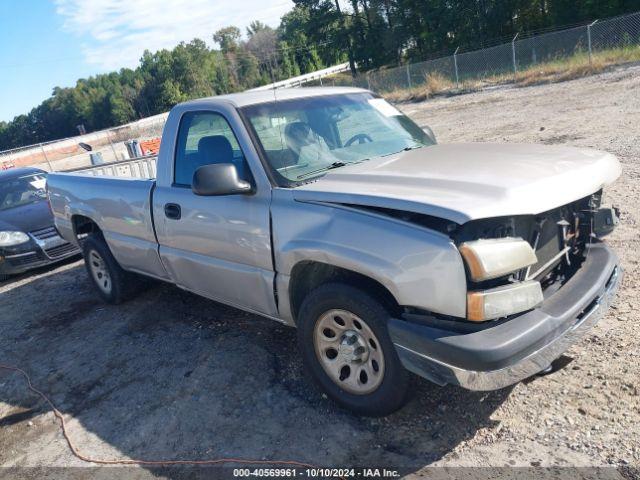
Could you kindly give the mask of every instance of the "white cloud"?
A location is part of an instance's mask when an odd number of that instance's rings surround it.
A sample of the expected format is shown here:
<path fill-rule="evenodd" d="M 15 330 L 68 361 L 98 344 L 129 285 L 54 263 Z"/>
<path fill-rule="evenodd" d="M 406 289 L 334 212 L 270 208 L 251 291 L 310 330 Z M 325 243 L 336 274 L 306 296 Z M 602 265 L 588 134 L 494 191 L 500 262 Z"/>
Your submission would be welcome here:
<path fill-rule="evenodd" d="M 280 17 L 294 6 L 291 0 L 237 0 L 233 2 L 226 0 L 55 0 L 58 14 L 64 17 L 64 27 L 79 36 L 80 47 L 88 62 L 106 70 L 136 66 L 145 49 L 153 52 L 165 48 L 171 48 L 183 41 L 187 42 L 194 38 L 201 38 L 211 45 L 213 33 L 220 28 L 230 25 L 238 26 L 243 30 L 252 20 L 259 20 L 274 27 L 278 25 Z"/>

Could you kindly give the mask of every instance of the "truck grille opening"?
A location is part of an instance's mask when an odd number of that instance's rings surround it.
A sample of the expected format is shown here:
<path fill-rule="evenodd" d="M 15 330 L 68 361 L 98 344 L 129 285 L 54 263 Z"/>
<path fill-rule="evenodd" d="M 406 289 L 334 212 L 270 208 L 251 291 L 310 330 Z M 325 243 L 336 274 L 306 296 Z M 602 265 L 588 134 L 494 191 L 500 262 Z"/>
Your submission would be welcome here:
<path fill-rule="evenodd" d="M 525 278 L 540 278 L 552 270 L 566 258 L 571 250 L 567 240 L 567 236 L 575 234 L 567 225 L 566 215 L 559 208 L 535 219 L 535 226 L 532 233 L 528 239 L 535 251 L 538 262 L 527 269 Z"/>
<path fill-rule="evenodd" d="M 472 240 L 512 237 L 519 237 L 529 242 L 535 251 L 538 262 L 527 268 L 503 278 L 481 285 L 485 288 L 495 285 L 503 284 L 510 279 L 517 280 L 539 280 L 544 290 L 553 285 L 560 286 L 573 275 L 584 259 L 584 250 L 593 232 L 593 214 L 600 207 L 601 191 L 576 201 L 536 215 L 526 215 L 475 220 L 462 225 L 451 236 L 457 244 Z"/>

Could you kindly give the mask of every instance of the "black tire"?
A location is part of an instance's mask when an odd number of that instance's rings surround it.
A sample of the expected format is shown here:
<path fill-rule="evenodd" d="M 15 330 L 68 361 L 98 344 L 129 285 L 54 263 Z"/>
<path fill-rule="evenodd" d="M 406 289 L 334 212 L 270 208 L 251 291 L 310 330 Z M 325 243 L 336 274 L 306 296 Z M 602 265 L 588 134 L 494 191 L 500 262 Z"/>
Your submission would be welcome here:
<path fill-rule="evenodd" d="M 109 248 L 101 234 L 91 234 L 83 242 L 82 247 L 86 270 L 90 280 L 100 297 L 106 302 L 112 304 L 119 304 L 128 299 L 139 290 L 141 284 L 140 277 L 137 275 L 126 271 L 121 267 L 113 256 Z M 94 255 L 98 255 L 104 263 L 104 268 L 108 274 L 111 288 L 107 289 L 100 286 L 91 266 L 92 259 L 96 259 Z"/>
<path fill-rule="evenodd" d="M 314 290 L 304 299 L 297 318 L 298 340 L 305 366 L 321 389 L 339 404 L 356 413 L 369 416 L 381 416 L 389 414 L 402 407 L 406 401 L 410 375 L 402 365 L 389 335 L 387 327 L 388 311 L 368 294 L 356 288 L 340 283 L 329 283 L 321 286 Z M 316 325 L 326 313 L 332 310 L 347 310 L 366 322 L 367 327 L 374 333 L 382 350 L 384 361 L 383 377 L 376 389 L 369 393 L 361 394 L 349 393 L 335 382 L 327 373 L 318 358 L 314 344 L 314 330 Z"/>

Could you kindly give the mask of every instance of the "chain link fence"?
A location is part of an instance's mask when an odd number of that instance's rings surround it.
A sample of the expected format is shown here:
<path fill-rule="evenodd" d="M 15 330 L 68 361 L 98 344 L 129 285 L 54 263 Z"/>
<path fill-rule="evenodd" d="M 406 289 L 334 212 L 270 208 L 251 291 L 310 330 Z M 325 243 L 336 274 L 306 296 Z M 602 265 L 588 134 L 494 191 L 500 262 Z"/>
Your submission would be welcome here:
<path fill-rule="evenodd" d="M 159 143 L 167 114 L 162 114 L 108 130 L 99 131 L 79 136 L 19 148 L 0 152 L 0 170 L 28 166 L 34 166 L 49 171 L 59 171 L 76 169 L 92 165 L 106 164 L 157 153 Z"/>
<path fill-rule="evenodd" d="M 567 61 L 589 65 L 592 61 L 606 57 L 608 64 L 640 59 L 640 12 L 571 28 L 537 35 L 518 35 L 509 42 L 474 51 L 455 51 L 453 55 L 394 68 L 383 69 L 359 75 L 354 78 L 344 75 L 307 83 L 307 85 L 350 85 L 366 88 L 382 93 L 419 87 L 436 81 L 454 88 L 463 89 L 481 86 L 485 81 L 500 82 L 512 81 L 533 69 L 556 62 Z"/>

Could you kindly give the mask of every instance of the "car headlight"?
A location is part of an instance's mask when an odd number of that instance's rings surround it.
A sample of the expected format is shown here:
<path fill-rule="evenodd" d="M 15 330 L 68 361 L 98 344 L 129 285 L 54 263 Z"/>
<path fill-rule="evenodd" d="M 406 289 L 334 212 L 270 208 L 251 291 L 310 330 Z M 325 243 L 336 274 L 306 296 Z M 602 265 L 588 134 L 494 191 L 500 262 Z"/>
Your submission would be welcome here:
<path fill-rule="evenodd" d="M 531 245 L 521 238 L 502 238 L 500 239 L 487 239 L 465 242 L 459 246 L 459 250 L 468 268 L 471 279 L 475 282 L 494 279 L 537 263 L 537 257 Z"/>
<path fill-rule="evenodd" d="M 525 281 L 486 290 L 467 292 L 467 319 L 471 321 L 478 322 L 500 318 L 532 309 L 539 305 L 544 300 L 540 283 L 536 281 Z"/>
<path fill-rule="evenodd" d="M 5 247 L 17 245 L 28 242 L 29 240 L 29 236 L 23 232 L 15 231 L 0 231 L 0 247 Z"/>

